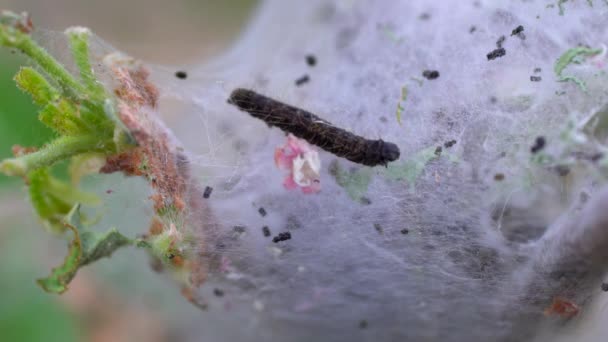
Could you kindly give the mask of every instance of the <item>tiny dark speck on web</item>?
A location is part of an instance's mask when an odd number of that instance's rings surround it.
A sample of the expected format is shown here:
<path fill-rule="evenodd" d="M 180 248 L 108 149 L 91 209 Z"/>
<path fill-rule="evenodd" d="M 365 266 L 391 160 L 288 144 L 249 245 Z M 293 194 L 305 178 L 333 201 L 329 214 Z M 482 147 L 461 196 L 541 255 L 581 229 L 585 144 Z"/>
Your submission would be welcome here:
<path fill-rule="evenodd" d="M 309 82 L 310 82 L 310 77 L 307 75 L 305 75 L 299 78 L 295 81 L 296 86 L 301 86 Z"/>
<path fill-rule="evenodd" d="M 260 207 L 258 210 L 259 214 L 263 217 L 265 217 L 267 214 L 266 210 L 264 209 L 266 208 Z"/>
<path fill-rule="evenodd" d="M 359 323 L 359 328 L 362 329 L 366 329 L 368 326 L 368 322 L 365 320 L 361 320 Z"/>
<path fill-rule="evenodd" d="M 409 234 L 409 230 L 405 228 L 400 231 L 401 233 L 401 234 L 405 235 Z"/>
<path fill-rule="evenodd" d="M 494 180 L 496 181 L 500 181 L 504 180 L 505 176 L 503 173 L 498 173 L 494 175 Z"/>
<path fill-rule="evenodd" d="M 512 32 L 512 35 L 516 35 L 524 31 L 524 27 L 521 25 L 517 26 Z"/>
<path fill-rule="evenodd" d="M 223 297 L 224 295 L 224 291 L 220 289 L 216 288 L 215 287 L 214 291 L 213 291 L 215 296 L 219 297 Z"/>
<path fill-rule="evenodd" d="M 212 194 L 213 188 L 208 186 L 206 186 L 203 194 L 203 198 L 207 199 L 210 198 L 211 194 Z"/>
<path fill-rule="evenodd" d="M 371 205 L 372 201 L 369 198 L 365 197 L 361 197 L 360 199 L 360 203 L 364 205 Z"/>
<path fill-rule="evenodd" d="M 277 243 L 283 241 L 290 240 L 291 238 L 291 233 L 289 232 L 282 232 L 284 233 L 279 233 L 278 235 L 274 237 L 272 241 L 275 243 Z"/>
<path fill-rule="evenodd" d="M 503 48 L 498 48 L 487 54 L 487 59 L 489 60 L 493 60 L 497 58 L 502 57 L 506 55 L 506 50 Z"/>
<path fill-rule="evenodd" d="M 602 291 L 607 292 L 608 292 L 608 283 L 602 283 L 601 287 Z"/>
<path fill-rule="evenodd" d="M 501 48 L 504 46 L 502 46 L 506 39 L 507 38 L 503 35 L 504 36 L 500 36 L 496 43 L 497 48 Z"/>
<path fill-rule="evenodd" d="M 268 226 L 264 226 L 262 229 L 262 230 L 264 237 L 269 237 L 271 234 L 270 230 Z"/>
<path fill-rule="evenodd" d="M 380 234 L 383 234 L 383 228 L 379 223 L 375 223 L 374 226 L 375 230 Z"/>
<path fill-rule="evenodd" d="M 426 13 L 422 13 L 419 17 L 419 19 L 425 21 L 430 19 L 431 17 L 431 15 L 430 14 L 425 12 Z"/>
<path fill-rule="evenodd" d="M 175 72 L 175 76 L 179 79 L 186 79 L 188 76 L 186 71 L 180 71 L 182 70 Z"/>
<path fill-rule="evenodd" d="M 308 66 L 312 67 L 316 65 L 317 63 L 317 58 L 313 55 L 307 55 L 306 57 L 306 61 L 308 65 Z"/>
<path fill-rule="evenodd" d="M 526 37 L 523 35 L 524 27 L 521 25 L 519 25 L 513 30 L 511 36 L 518 36 L 518 37 L 523 39 Z"/>
<path fill-rule="evenodd" d="M 542 77 L 540 76 L 530 76 L 530 81 L 535 82 L 540 82 L 542 79 Z"/>
<path fill-rule="evenodd" d="M 568 166 L 562 165 L 557 165 L 555 168 L 555 169 L 559 176 L 563 177 L 567 176 L 570 172 L 570 168 Z"/>
<path fill-rule="evenodd" d="M 439 78 L 440 74 L 437 70 L 424 70 L 422 74 L 426 79 L 431 80 Z"/>
<path fill-rule="evenodd" d="M 442 150 L 443 150 L 441 146 L 438 146 L 435 150 L 435 152 L 434 152 L 436 156 L 440 156 L 442 152 Z"/>
<path fill-rule="evenodd" d="M 233 228 L 235 232 L 241 234 L 245 232 L 246 231 L 246 227 L 245 226 L 237 225 L 238 226 L 234 226 Z"/>
<path fill-rule="evenodd" d="M 544 148 L 546 144 L 546 140 L 544 137 L 540 136 L 538 137 L 537 137 L 534 144 L 531 148 L 530 151 L 534 154 L 538 152 Z"/>
<path fill-rule="evenodd" d="M 458 142 L 455 140 L 452 140 L 445 142 L 444 145 L 445 148 L 450 148 L 456 144 Z"/>

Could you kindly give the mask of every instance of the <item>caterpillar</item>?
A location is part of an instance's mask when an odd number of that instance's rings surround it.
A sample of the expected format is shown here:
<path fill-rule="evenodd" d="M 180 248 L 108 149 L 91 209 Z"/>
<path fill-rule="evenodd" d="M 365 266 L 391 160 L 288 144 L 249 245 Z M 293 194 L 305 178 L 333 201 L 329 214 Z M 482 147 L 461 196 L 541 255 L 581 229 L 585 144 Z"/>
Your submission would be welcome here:
<path fill-rule="evenodd" d="M 275 100 L 247 89 L 238 88 L 233 91 L 228 99 L 229 103 L 248 113 L 255 118 L 262 120 L 270 127 L 277 127 L 286 133 L 290 133 L 299 138 L 303 139 L 316 146 L 339 157 L 347 159 L 353 162 L 369 166 L 386 165 L 390 162 L 397 160 L 401 152 L 396 144 L 379 140 L 370 140 L 347 131 L 338 127 L 310 112 Z"/>

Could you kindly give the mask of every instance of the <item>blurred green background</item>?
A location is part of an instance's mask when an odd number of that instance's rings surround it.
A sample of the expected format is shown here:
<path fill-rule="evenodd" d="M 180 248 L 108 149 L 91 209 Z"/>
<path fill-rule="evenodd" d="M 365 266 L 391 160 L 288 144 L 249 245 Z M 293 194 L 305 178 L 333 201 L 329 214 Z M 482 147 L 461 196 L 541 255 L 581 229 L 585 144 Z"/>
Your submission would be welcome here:
<path fill-rule="evenodd" d="M 176 287 L 166 292 L 167 282 L 156 280 L 149 270 L 143 270 L 146 259 L 141 256 L 135 262 L 128 253 L 122 253 L 94 269 L 110 278 L 102 280 L 93 276 L 93 272 L 80 272 L 67 295 L 62 296 L 46 295 L 35 283 L 35 279 L 46 275 L 52 265 L 60 262 L 65 249 L 65 242 L 47 235 L 33 216 L 22 180 L 0 176 L 0 341 L 174 341 L 179 339 L 171 325 L 172 310 L 178 310 L 165 303 L 183 303 Z M 0 0 L 0 9 L 29 12 L 37 28 L 59 31 L 74 25 L 86 26 L 116 48 L 150 63 L 178 66 L 199 63 L 227 48 L 243 27 L 255 6 L 257 0 L 178 0 L 174 1 L 158 0 L 89 1 L 73 0 Z M 37 110 L 28 97 L 16 88 L 12 78 L 24 61 L 19 54 L 0 49 L 0 158 L 10 157 L 12 145 L 39 146 L 50 138 L 52 133 L 37 121 Z M 157 303 L 130 303 L 123 300 L 134 292 L 151 292 Z M 163 306 L 165 312 L 150 314 L 149 305 Z M 158 299 L 157 293 L 170 294 Z"/>

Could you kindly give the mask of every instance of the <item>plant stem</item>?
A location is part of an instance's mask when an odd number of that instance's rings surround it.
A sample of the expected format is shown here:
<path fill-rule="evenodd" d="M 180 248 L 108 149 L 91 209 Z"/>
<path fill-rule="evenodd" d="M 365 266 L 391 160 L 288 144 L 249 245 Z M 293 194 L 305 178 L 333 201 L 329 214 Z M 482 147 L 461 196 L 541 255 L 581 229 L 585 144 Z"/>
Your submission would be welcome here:
<path fill-rule="evenodd" d="M 85 92 L 85 88 L 60 64 L 43 48 L 34 42 L 30 36 L 26 36 L 17 43 L 16 47 L 20 49 L 35 62 L 53 79 L 57 81 L 67 96 L 73 99 L 80 99 Z"/>
<path fill-rule="evenodd" d="M 93 152 L 106 152 L 115 145 L 111 142 L 100 142 L 98 137 L 92 136 L 65 136 L 57 139 L 46 146 L 39 151 L 16 158 L 8 159 L 0 163 L 0 172 L 10 176 L 24 176 L 30 171 L 43 167 L 50 166 L 57 162 L 79 154 Z"/>

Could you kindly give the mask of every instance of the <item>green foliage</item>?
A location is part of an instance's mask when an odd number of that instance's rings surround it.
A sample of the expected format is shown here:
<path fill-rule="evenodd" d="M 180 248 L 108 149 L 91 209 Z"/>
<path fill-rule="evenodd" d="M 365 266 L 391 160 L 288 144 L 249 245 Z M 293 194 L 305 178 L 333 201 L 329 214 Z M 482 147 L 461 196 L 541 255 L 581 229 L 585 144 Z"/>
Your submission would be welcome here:
<path fill-rule="evenodd" d="M 420 151 L 401 163 L 392 163 L 385 169 L 380 171 L 387 179 L 395 181 L 406 181 L 410 186 L 410 191 L 414 193 L 416 182 L 428 164 L 433 160 L 443 157 L 447 158 L 451 162 L 457 162 L 456 156 L 445 154 L 440 154 L 436 152 L 437 147 L 429 147 Z M 335 160 L 329 167 L 330 173 L 335 177 L 337 184 L 344 188 L 351 199 L 357 201 L 361 201 L 367 192 L 372 179 L 373 173 L 372 168 L 362 168 L 347 170 L 343 169 Z"/>
<path fill-rule="evenodd" d="M 69 251 L 62 265 L 52 270 L 51 275 L 46 278 L 39 279 L 38 283 L 45 291 L 53 293 L 63 293 L 68 289 L 68 285 L 76 274 L 79 268 L 105 257 L 110 257 L 113 252 L 122 247 L 128 245 L 132 245 L 134 242 L 113 229 L 103 234 L 97 233 L 85 228 L 81 221 L 79 209 L 80 205 L 75 205 L 61 223 L 72 232 L 74 236 L 69 245 Z"/>
<path fill-rule="evenodd" d="M 36 113 L 36 106 L 32 103 L 31 98 L 19 90 L 15 85 L 13 77 L 19 68 L 18 65 L 23 62 L 17 55 L 12 54 L 8 51 L 0 49 L 0 60 L 2 60 L 0 67 L 0 94 L 2 94 L 2 101 L 0 101 L 0 160 L 5 158 L 12 157 L 11 148 L 15 144 L 23 146 L 39 146 L 52 138 L 54 133 L 39 121 L 36 116 L 31 114 Z M 0 174 L 0 185 L 17 185 L 20 179 L 9 177 L 5 177 Z"/>
<path fill-rule="evenodd" d="M 397 106 L 396 117 L 399 124 L 400 126 L 402 123 L 402 114 L 404 110 L 402 103 L 406 101 L 408 93 L 408 88 L 404 85 L 401 89 L 401 96 L 400 101 Z"/>
<path fill-rule="evenodd" d="M 90 63 L 88 39 L 91 33 L 85 28 L 73 28 L 66 31 L 70 44 L 73 58 L 80 73 L 79 80 L 71 75 L 64 67 L 33 40 L 29 34 L 29 19 L 25 16 L 3 11 L 0 20 L 0 43 L 8 47 L 17 48 L 38 65 L 42 72 L 29 68 L 22 68 L 15 78 L 18 85 L 23 91 L 31 95 L 35 103 L 42 108 L 39 118 L 46 125 L 57 133 L 59 137 L 36 152 L 3 161 L 0 165 L 0 171 L 11 176 L 24 176 L 31 171 L 44 167 L 51 166 L 58 162 L 83 153 L 94 152 L 113 154 L 129 147 L 130 139 L 126 138 L 129 134 L 122 126 L 117 124 L 113 110 L 112 99 L 97 80 Z"/>
<path fill-rule="evenodd" d="M 564 82 L 571 81 L 577 84 L 582 90 L 586 92 L 586 86 L 585 82 L 581 80 L 574 76 L 567 76 L 563 75 L 563 71 L 571 64 L 580 64 L 583 57 L 591 57 L 597 55 L 603 51 L 600 49 L 593 49 L 585 47 L 577 47 L 568 50 L 563 54 L 559 57 L 554 66 L 554 71 L 560 82 Z"/>
<path fill-rule="evenodd" d="M 15 77 L 15 81 L 18 87 L 23 91 L 30 94 L 36 105 L 43 106 L 53 102 L 60 98 L 60 93 L 39 73 L 30 67 L 23 67 Z"/>
<path fill-rule="evenodd" d="M 15 77 L 15 81 L 20 89 L 31 96 L 35 104 L 40 107 L 39 120 L 57 134 L 56 138 L 35 151 L 18 149 L 16 157 L 0 161 L 0 172 L 10 176 L 20 176 L 27 180 L 32 204 L 40 219 L 51 232 L 61 234 L 69 230 L 73 235 L 64 263 L 52 271 L 50 277 L 37 281 L 47 292 L 62 293 L 81 267 L 110 255 L 117 249 L 134 243 L 113 229 L 101 235 L 84 227 L 79 211 L 80 204 L 92 206 L 98 205 L 101 201 L 94 195 L 81 191 L 78 186 L 81 177 L 91 172 L 87 164 L 89 160 L 118 153 L 134 146 L 130 134 L 116 117 L 113 98 L 98 81 L 90 62 L 89 47 L 90 30 L 82 28 L 73 28 L 66 31 L 74 62 L 79 72 L 79 77 L 75 77 L 33 40 L 30 35 L 32 26 L 28 16 L 4 11 L 0 15 L 0 44 L 23 52 L 38 68 L 22 67 Z M 71 161 L 72 183 L 64 182 L 52 176 L 51 168 L 63 161 Z"/>
<path fill-rule="evenodd" d="M 337 183 L 346 190 L 347 194 L 355 201 L 361 201 L 367 191 L 372 178 L 372 168 L 361 168 L 354 170 L 346 170 L 341 167 L 337 161 L 334 161 L 330 166 L 330 172 L 335 178 Z"/>
<path fill-rule="evenodd" d="M 72 185 L 57 179 L 49 174 L 48 169 L 44 168 L 30 172 L 28 179 L 30 183 L 29 190 L 31 202 L 39 217 L 47 228 L 52 232 L 59 233 L 64 232 L 66 228 L 63 223 L 64 218 L 76 204 L 80 203 L 91 206 L 95 206 L 100 204 L 100 200 L 96 195 L 84 192 Z"/>
<path fill-rule="evenodd" d="M 410 186 L 410 191 L 415 191 L 415 182 L 422 173 L 428 163 L 434 159 L 440 157 L 435 152 L 436 147 L 429 147 L 417 153 L 403 163 L 399 164 L 393 164 L 389 165 L 386 172 L 387 178 L 394 180 L 405 180 Z"/>

